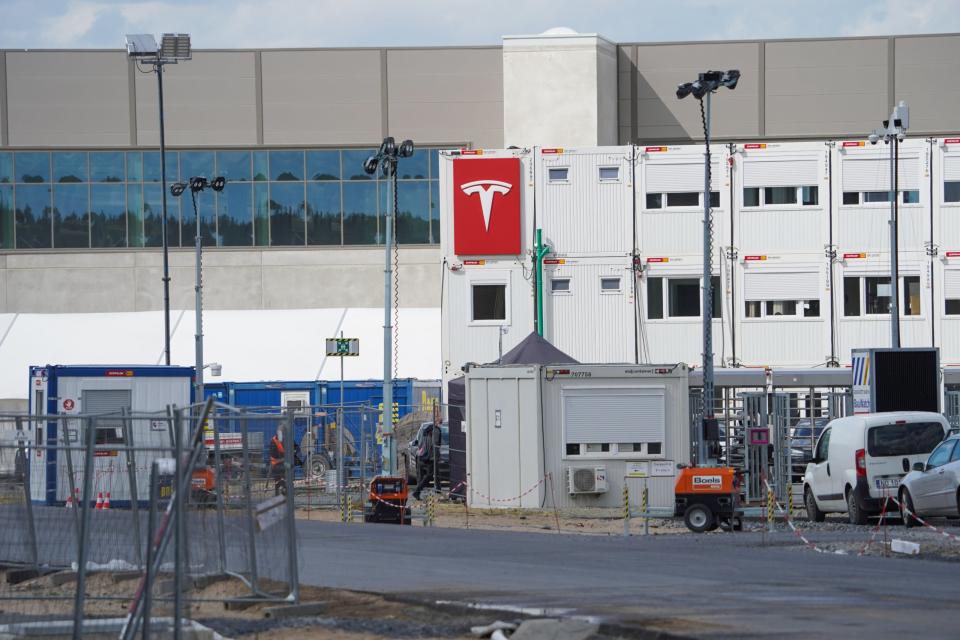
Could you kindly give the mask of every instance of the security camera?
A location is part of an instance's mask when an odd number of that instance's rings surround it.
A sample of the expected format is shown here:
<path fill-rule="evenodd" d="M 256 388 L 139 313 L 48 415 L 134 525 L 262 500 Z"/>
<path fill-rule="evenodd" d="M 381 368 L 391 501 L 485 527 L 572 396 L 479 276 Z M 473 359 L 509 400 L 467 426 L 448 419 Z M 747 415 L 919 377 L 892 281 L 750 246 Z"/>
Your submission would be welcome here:
<path fill-rule="evenodd" d="M 875 133 L 871 133 L 868 137 L 869 142 L 873 145 L 876 145 L 879 141 L 879 136 Z"/>

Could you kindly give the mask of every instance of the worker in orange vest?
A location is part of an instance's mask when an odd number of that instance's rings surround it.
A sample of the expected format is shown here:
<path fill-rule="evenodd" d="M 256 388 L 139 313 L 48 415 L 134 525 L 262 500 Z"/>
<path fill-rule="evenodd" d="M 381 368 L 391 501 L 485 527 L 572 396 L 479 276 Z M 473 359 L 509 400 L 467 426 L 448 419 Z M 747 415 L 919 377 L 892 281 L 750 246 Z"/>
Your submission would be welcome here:
<path fill-rule="evenodd" d="M 285 469 L 283 464 L 285 457 L 285 451 L 283 443 L 283 431 L 282 426 L 278 426 L 276 433 L 271 440 L 269 449 L 270 463 L 270 476 L 275 480 L 275 495 L 286 495 L 287 491 L 285 479 Z"/>

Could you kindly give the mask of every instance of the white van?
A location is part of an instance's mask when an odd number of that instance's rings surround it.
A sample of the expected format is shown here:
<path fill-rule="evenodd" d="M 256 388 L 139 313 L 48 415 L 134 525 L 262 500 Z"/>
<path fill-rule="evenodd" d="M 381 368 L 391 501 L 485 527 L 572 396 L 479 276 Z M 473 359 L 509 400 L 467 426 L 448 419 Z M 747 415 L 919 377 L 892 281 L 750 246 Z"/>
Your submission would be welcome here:
<path fill-rule="evenodd" d="M 884 496 L 896 497 L 900 481 L 912 468 L 914 463 L 925 461 L 929 453 L 945 438 L 950 426 L 943 415 L 930 412 L 890 412 L 851 416 L 833 420 L 826 427 L 817 442 L 812 461 L 807 465 L 804 477 L 804 499 L 808 517 L 813 521 L 823 521 L 825 513 L 846 511 L 852 524 L 865 524 L 869 516 L 880 512 Z"/>

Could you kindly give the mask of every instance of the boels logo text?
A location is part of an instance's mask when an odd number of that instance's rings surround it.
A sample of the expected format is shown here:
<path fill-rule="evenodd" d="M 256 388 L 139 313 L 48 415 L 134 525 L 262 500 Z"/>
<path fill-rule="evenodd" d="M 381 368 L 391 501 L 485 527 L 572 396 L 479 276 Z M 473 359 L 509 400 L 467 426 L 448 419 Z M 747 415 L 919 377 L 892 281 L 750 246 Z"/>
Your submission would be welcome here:
<path fill-rule="evenodd" d="M 722 477 L 718 475 L 704 475 L 700 476 L 694 476 L 692 479 L 693 490 L 700 490 L 719 489 L 722 485 Z"/>
<path fill-rule="evenodd" d="M 474 160 L 453 160 L 454 251 L 458 255 L 518 255 L 521 251 L 520 159 L 515 158 L 491 158 Z"/>

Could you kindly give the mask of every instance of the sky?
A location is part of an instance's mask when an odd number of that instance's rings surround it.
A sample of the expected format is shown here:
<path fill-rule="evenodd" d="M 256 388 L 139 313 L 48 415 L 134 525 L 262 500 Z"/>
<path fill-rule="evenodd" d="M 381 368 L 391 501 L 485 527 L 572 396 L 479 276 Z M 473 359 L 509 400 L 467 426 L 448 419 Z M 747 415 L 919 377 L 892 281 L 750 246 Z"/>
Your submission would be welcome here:
<path fill-rule="evenodd" d="M 539 33 L 551 27 L 564 26 L 582 33 L 598 33 L 615 42 L 636 42 L 878 35 L 960 32 L 960 0 L 629 0 L 373 0 L 0 0 L 0 48 L 122 48 L 125 33 L 188 32 L 195 48 L 484 45 L 499 44 L 503 35 Z"/>

